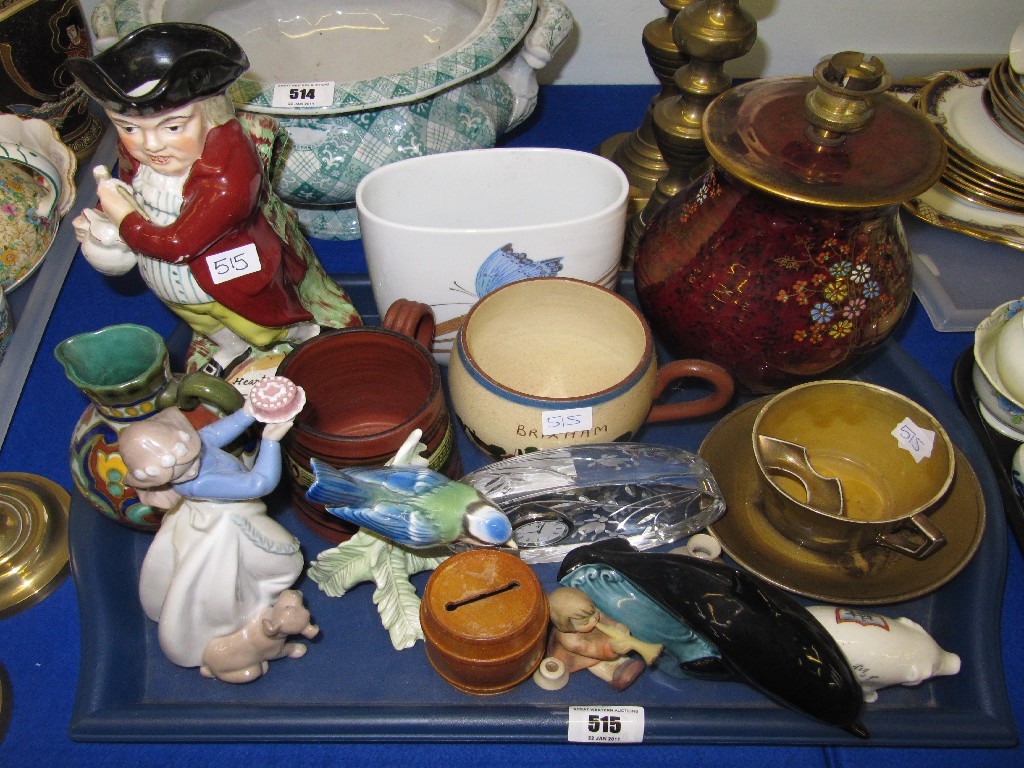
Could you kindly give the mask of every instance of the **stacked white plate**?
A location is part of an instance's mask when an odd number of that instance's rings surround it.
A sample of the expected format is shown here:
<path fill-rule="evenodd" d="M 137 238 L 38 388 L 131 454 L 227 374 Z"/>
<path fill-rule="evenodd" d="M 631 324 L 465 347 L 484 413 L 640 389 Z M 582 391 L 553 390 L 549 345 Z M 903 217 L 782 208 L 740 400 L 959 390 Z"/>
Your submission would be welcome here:
<path fill-rule="evenodd" d="M 1024 87 L 1019 76 L 1005 60 L 993 68 L 942 73 L 934 77 L 920 91 L 916 99 L 917 106 L 930 117 L 944 137 L 948 153 L 947 166 L 939 183 L 905 205 L 912 213 L 933 224 L 988 240 L 999 241 L 1024 251 Z M 1006 126 L 1017 128 L 1012 133 Z"/>

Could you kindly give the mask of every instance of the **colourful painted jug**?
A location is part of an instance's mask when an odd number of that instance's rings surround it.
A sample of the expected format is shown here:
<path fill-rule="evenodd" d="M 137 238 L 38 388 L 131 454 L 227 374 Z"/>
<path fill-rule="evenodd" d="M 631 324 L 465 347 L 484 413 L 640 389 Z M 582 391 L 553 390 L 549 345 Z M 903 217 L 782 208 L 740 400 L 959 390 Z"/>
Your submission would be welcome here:
<path fill-rule="evenodd" d="M 55 348 L 55 355 L 69 378 L 91 401 L 71 434 L 70 467 L 74 482 L 80 493 L 99 511 L 118 522 L 137 529 L 156 530 L 163 513 L 145 505 L 125 482 L 127 470 L 118 449 L 118 437 L 124 428 L 169 406 L 181 408 L 198 427 L 221 415 L 235 411 L 243 404 L 243 396 L 228 382 L 208 374 L 198 372 L 179 377 L 172 374 L 164 340 L 150 328 L 131 324 L 120 324 L 66 338 Z"/>

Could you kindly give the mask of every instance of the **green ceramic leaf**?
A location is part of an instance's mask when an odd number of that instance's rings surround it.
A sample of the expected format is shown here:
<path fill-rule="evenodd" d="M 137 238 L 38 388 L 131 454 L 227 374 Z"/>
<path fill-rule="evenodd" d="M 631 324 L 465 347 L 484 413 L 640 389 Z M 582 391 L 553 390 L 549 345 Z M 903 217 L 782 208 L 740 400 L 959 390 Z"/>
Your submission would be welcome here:
<path fill-rule="evenodd" d="M 393 646 L 398 650 L 410 647 L 423 636 L 419 621 L 420 600 L 409 580 L 411 575 L 434 568 L 446 559 L 447 554 L 432 555 L 414 553 L 364 530 L 360 529 L 351 539 L 321 553 L 306 572 L 328 596 L 340 597 L 357 584 L 368 580 L 377 584 L 372 599 L 377 608 L 384 628 L 388 630 Z"/>
<path fill-rule="evenodd" d="M 307 575 L 329 596 L 340 597 L 357 584 L 374 580 L 372 564 L 384 542 L 368 533 L 360 530 L 351 539 L 321 553 L 313 562 L 307 571 Z"/>

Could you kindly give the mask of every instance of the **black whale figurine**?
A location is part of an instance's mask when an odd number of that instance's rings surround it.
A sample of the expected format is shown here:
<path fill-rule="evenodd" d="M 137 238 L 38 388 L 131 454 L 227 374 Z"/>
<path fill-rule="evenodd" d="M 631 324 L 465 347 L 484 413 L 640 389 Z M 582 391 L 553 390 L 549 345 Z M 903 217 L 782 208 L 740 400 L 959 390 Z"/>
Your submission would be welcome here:
<path fill-rule="evenodd" d="M 623 539 L 613 539 L 572 550 L 563 560 L 557 575 L 561 583 L 587 590 L 586 580 L 625 580 L 623 587 L 654 603 L 651 612 L 667 611 L 720 653 L 722 666 L 737 680 L 744 681 L 785 706 L 864 739 L 870 735 L 859 720 L 862 708 L 862 690 L 840 647 L 804 607 L 777 588 L 748 573 L 729 566 L 689 556 L 638 551 Z M 629 624 L 639 639 L 651 642 L 662 641 L 650 628 Z M 595 584 L 597 593 L 605 589 Z"/>

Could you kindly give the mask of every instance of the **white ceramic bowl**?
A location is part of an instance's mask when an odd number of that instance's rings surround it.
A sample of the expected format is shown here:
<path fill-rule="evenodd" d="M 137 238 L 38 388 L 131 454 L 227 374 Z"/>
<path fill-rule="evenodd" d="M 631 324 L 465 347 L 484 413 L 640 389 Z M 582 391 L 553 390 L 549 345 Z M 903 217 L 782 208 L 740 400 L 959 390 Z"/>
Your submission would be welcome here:
<path fill-rule="evenodd" d="M 1012 398 L 1018 402 L 1024 403 L 1024 311 L 1019 311 L 1005 319 L 995 338 L 995 367 L 1002 385 Z"/>
<path fill-rule="evenodd" d="M 986 422 L 993 428 L 1009 438 L 1024 442 L 1024 410 L 1001 393 L 985 375 L 979 365 L 975 364 L 972 374 L 972 382 L 979 399 L 980 411 Z"/>
<path fill-rule="evenodd" d="M 274 180 L 277 193 L 297 210 L 306 234 L 325 239 L 353 239 L 360 236 L 352 201 L 356 184 L 369 170 L 400 159 L 435 153 L 494 146 L 496 138 L 526 118 L 536 106 L 536 70 L 545 66 L 573 28 L 573 16 L 560 0 L 289 0 L 286 12 L 267 0 L 102 0 L 91 18 L 99 49 L 144 24 L 165 21 L 204 23 L 222 30 L 238 41 L 251 61 L 251 69 L 230 90 L 238 109 L 274 115 L 290 140 Z"/>
<path fill-rule="evenodd" d="M 1020 327 L 1024 317 L 1024 298 L 1001 304 L 976 327 L 974 342 L 975 369 L 973 375 L 973 382 L 982 407 L 982 414 L 992 426 L 1015 439 L 1024 440 L 1024 398 L 1021 389 L 1024 385 L 1024 328 Z"/>
<path fill-rule="evenodd" d="M 596 154 L 553 148 L 492 148 L 419 157 L 384 166 L 366 176 L 357 188 L 356 199 L 370 279 L 376 303 L 382 313 L 397 299 L 405 298 L 431 305 L 437 324 L 432 352 L 445 365 L 461 320 L 478 299 L 507 283 L 531 277 L 570 277 L 614 289 L 617 280 L 625 225 L 629 181 L 618 166 Z"/>

